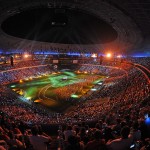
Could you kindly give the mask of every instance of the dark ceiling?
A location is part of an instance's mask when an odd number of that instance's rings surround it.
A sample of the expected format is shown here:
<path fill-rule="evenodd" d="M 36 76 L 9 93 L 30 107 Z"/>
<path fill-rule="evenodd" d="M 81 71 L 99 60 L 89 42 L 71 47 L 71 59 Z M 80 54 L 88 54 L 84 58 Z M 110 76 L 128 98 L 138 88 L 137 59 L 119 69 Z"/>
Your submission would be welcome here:
<path fill-rule="evenodd" d="M 129 52 L 142 52 L 150 55 L 150 22 L 150 0 L 93 0 L 60 0 L 12 0 L 14 1 L 6 0 L 0 0 L 0 12 L 2 12 L 6 10 L 7 9 L 14 8 L 18 6 L 20 7 L 24 6 L 28 3 L 29 3 L 33 6 L 37 3 L 47 2 L 48 6 L 50 1 L 50 4 L 58 4 L 60 7 L 62 3 L 65 4 L 69 3 L 70 8 L 76 8 L 80 7 L 80 4 L 84 12 L 84 9 L 91 11 L 95 7 L 96 12 L 100 11 L 104 12 L 105 14 L 101 15 L 105 17 L 112 16 L 108 19 L 113 19 L 111 20 L 110 20 L 109 24 L 113 25 L 113 21 L 116 21 L 116 24 L 112 27 L 119 30 L 117 31 L 118 35 L 119 37 L 119 31 L 124 36 L 126 41 L 126 45 L 128 45 L 128 43 L 133 45 L 138 44 L 137 35 L 133 33 L 132 35 L 132 28 L 134 31 L 134 26 L 131 25 L 131 27 L 129 30 L 124 28 L 129 27 L 125 24 L 130 23 L 122 20 L 121 25 L 122 23 L 122 29 L 118 26 L 117 22 L 119 22 L 122 18 L 123 17 L 110 6 L 112 6 L 121 12 L 135 23 L 143 39 L 141 43 L 137 47 L 133 49 L 131 45 L 129 49 L 126 50 Z M 79 21 L 77 24 L 75 21 L 74 24 L 76 27 L 77 32 L 73 31 L 70 26 L 69 30 L 69 36 L 67 35 L 63 36 L 64 39 L 66 39 L 67 43 L 73 43 L 74 41 L 78 41 L 78 43 L 84 43 L 86 44 L 87 42 L 92 43 L 104 43 L 111 40 L 115 39 L 116 35 L 115 35 L 113 30 L 111 30 L 113 36 L 112 36 L 105 38 L 102 36 L 101 38 L 97 38 L 97 35 L 103 35 L 101 34 L 97 34 L 92 30 L 91 29 L 93 25 L 95 31 L 95 26 L 108 22 L 108 20 L 103 22 L 104 19 L 99 19 L 98 21 L 96 16 L 86 13 L 86 11 L 81 14 L 83 15 L 91 17 L 91 19 L 93 18 L 91 26 L 87 27 L 86 31 L 87 31 L 93 34 L 92 38 L 87 40 L 86 34 L 83 35 L 83 32 L 78 25 L 79 22 L 80 23 L 84 30 L 85 26 Z M 45 35 L 41 33 L 43 32 L 38 33 L 38 37 L 34 34 L 26 36 L 27 34 L 27 30 L 26 29 L 22 35 L 15 35 L 18 36 L 25 36 L 31 39 L 41 40 L 41 38 Z M 59 26 L 58 29 L 59 27 L 59 33 L 56 31 L 53 32 L 56 34 L 54 39 L 52 39 L 52 43 L 58 40 L 60 43 L 64 43 L 64 42 L 61 37 L 60 33 L 62 33 L 62 31 Z M 107 3 L 108 5 L 107 9 L 109 9 L 109 14 L 105 13 L 105 8 L 101 11 L 102 7 L 103 3 Z M 65 30 L 66 26 L 62 27 L 65 32 Z M 15 23 L 15 25 L 19 25 L 19 21 L 18 23 Z M 132 39 L 136 38 L 135 39 L 137 39 L 133 42 Z M 71 36 L 71 40 L 67 37 Z M 11 35 L 15 34 L 17 33 L 11 33 Z M 104 33 L 107 35 L 107 32 L 103 32 Z M 97 21 L 94 22 L 95 18 Z M 22 28 L 17 28 L 18 30 Z M 102 34 L 102 29 L 100 31 Z M 12 20 L 14 19 L 12 16 Z M 9 19 L 5 21 L 9 21 Z M 7 31 L 4 32 L 8 32 L 8 29 Z M 128 34 L 131 33 L 131 35 Z M 81 17 L 83 16 L 78 16 Z M 70 18 L 72 17 L 67 17 Z M 51 31 L 51 26 L 50 29 Z"/>
<path fill-rule="evenodd" d="M 117 37 L 117 32 L 107 23 L 95 16 L 79 10 L 63 8 L 33 8 L 35 9 L 30 9 L 14 15 L 8 18 L 3 22 L 1 26 L 4 32 L 12 36 L 38 41 L 55 43 L 72 44 L 98 44 L 110 42 L 116 39 Z"/>
<path fill-rule="evenodd" d="M 114 5 L 122 11 L 127 15 L 133 19 L 136 23 L 142 32 L 144 37 L 145 37 L 150 35 L 150 0 L 108 0 L 108 2 Z"/>
<path fill-rule="evenodd" d="M 109 3 L 113 3 L 113 5 L 120 9 L 123 12 L 127 15 L 136 23 L 140 30 L 142 34 L 144 39 L 140 47 L 136 49 L 132 50 L 132 53 L 141 56 L 150 56 L 150 0 L 108 0 Z"/>

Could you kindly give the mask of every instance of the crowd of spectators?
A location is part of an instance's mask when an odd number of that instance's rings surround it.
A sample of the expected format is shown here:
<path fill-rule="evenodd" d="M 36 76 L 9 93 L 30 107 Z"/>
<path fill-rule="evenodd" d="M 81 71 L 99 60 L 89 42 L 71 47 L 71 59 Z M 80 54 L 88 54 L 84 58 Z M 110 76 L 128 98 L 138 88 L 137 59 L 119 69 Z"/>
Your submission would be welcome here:
<path fill-rule="evenodd" d="M 1 131 L 0 140 L 0 147 L 2 150 L 9 149 L 36 149 L 34 150 L 46 149 L 46 145 L 52 149 L 56 149 L 60 148 L 66 150 L 90 150 L 94 149 L 113 150 L 126 150 L 130 149 L 147 150 L 150 148 L 150 97 L 150 85 L 145 75 L 133 66 L 129 65 L 124 65 L 120 66 L 122 69 L 114 70 L 111 68 L 107 69 L 100 66 L 90 66 L 82 65 L 79 71 L 90 71 L 95 70 L 99 73 L 103 72 L 101 69 L 111 75 L 103 82 L 102 89 L 95 93 L 95 98 L 92 94 L 91 99 L 74 106 L 74 109 L 63 114 L 55 113 L 50 113 L 46 110 L 33 104 L 29 105 L 20 101 L 17 97 L 18 96 L 5 86 L 0 86 L 0 98 L 1 96 L 0 104 L 1 104 L 0 108 L 1 112 L 0 117 L 0 133 Z M 16 70 L 11 72 L 13 79 L 9 79 L 7 74 L 3 73 L 0 82 L 2 83 L 7 83 L 20 79 L 18 75 L 22 74 L 22 78 L 24 78 L 28 75 L 34 74 L 38 72 L 46 72 L 49 66 L 45 66 L 34 69 L 29 68 L 24 70 Z M 41 131 L 41 124 L 59 124 L 58 136 L 56 140 L 59 143 L 54 147 L 54 139 Z M 103 98 L 108 97 L 107 101 L 101 102 L 101 98 Z M 90 122 L 94 122 L 94 126 L 88 126 Z M 125 72 L 121 70 L 124 68 Z M 66 128 L 63 127 L 65 123 Z"/>
<path fill-rule="evenodd" d="M 148 68 L 149 70 L 150 68 L 150 58 L 148 57 L 141 57 L 139 58 L 135 57 L 131 57 L 133 58 L 128 58 L 127 61 L 134 63 L 136 63 L 144 66 Z"/>
<path fill-rule="evenodd" d="M 8 63 L 0 65 L 0 71 L 5 71 L 13 69 L 17 69 L 27 67 L 31 67 L 36 66 L 49 64 L 49 62 L 48 61 L 44 61 L 40 62 L 42 61 L 36 61 L 28 60 L 26 61 L 22 61 L 14 62 L 14 65 L 12 65 Z"/>
<path fill-rule="evenodd" d="M 10 70 L 6 71 L 1 71 L 0 74 L 0 80 L 1 84 L 7 84 L 13 82 L 21 80 L 19 79 L 23 79 L 33 76 L 37 76 L 43 74 L 47 74 L 52 72 L 50 65 L 43 65 L 41 66 L 36 66 L 26 67 L 15 69 Z"/>
<path fill-rule="evenodd" d="M 103 75 L 108 76 L 112 76 L 110 77 L 115 76 L 113 77 L 124 75 L 125 73 L 125 71 L 121 69 L 116 67 L 112 67 L 99 65 L 95 65 L 91 64 L 93 65 L 88 64 L 84 64 L 81 66 L 80 67 L 79 71 L 84 72 L 90 73 L 94 73 Z"/>

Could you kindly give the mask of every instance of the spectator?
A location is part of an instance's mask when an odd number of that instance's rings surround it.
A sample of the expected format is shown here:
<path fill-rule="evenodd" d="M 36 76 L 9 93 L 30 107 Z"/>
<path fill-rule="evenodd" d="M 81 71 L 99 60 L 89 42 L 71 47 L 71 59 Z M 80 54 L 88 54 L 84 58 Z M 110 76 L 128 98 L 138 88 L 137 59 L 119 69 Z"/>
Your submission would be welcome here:
<path fill-rule="evenodd" d="M 96 130 L 94 134 L 94 140 L 88 142 L 85 148 L 85 150 L 106 150 L 105 140 L 103 139 L 102 132 L 100 130 Z"/>
<path fill-rule="evenodd" d="M 65 141 L 68 141 L 68 137 L 72 135 L 76 135 L 76 133 L 73 129 L 72 131 L 72 126 L 68 125 L 65 131 L 64 132 Z"/>
<path fill-rule="evenodd" d="M 15 135 L 11 130 L 9 133 L 10 140 L 7 141 L 8 144 L 10 148 L 15 147 L 18 149 L 24 149 L 25 148 L 25 144 L 24 146 L 23 143 L 15 137 Z"/>
<path fill-rule="evenodd" d="M 33 127 L 31 131 L 32 131 L 32 135 L 29 136 L 29 140 L 34 149 L 35 150 L 47 150 L 47 145 L 50 141 L 51 143 L 51 138 L 48 136 L 39 135 L 38 133 L 38 129 L 35 127 Z"/>
<path fill-rule="evenodd" d="M 131 138 L 128 137 L 130 132 L 130 128 L 128 126 L 124 126 L 121 131 L 121 138 L 120 138 L 110 141 L 107 142 L 107 146 L 108 150 L 128 150 L 130 147 L 132 143 L 132 138 L 130 137 Z"/>
<path fill-rule="evenodd" d="M 77 137 L 73 135 L 70 135 L 68 138 L 68 144 L 66 148 L 64 149 L 67 150 L 84 150 L 84 146 L 83 143 L 81 143 L 79 142 Z"/>

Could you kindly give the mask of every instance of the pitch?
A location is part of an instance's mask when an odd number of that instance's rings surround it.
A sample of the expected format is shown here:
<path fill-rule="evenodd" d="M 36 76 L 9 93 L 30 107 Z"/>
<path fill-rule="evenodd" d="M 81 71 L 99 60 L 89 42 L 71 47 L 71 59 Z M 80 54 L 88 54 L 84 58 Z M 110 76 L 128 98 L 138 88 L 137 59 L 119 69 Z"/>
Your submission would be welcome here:
<path fill-rule="evenodd" d="M 90 93 L 95 91 L 98 90 L 94 87 L 98 87 L 96 85 L 104 80 L 105 77 L 101 75 L 95 74 L 89 74 L 86 72 L 79 72 L 64 71 L 56 73 L 54 72 L 50 74 L 45 74 L 33 76 L 28 78 L 22 79 L 18 82 L 10 84 L 9 86 L 13 91 L 17 93 L 19 97 L 23 98 L 28 102 L 36 103 L 37 104 L 45 107 L 51 111 L 58 112 L 62 112 L 64 111 L 75 103 L 78 102 L 85 97 Z"/>

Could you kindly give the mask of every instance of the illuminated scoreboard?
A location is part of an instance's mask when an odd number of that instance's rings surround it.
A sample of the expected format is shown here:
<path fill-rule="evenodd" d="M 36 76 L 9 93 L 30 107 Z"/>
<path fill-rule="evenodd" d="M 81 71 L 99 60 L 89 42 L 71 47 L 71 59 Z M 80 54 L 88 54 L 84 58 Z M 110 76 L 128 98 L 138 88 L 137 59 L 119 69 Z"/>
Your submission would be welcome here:
<path fill-rule="evenodd" d="M 78 60 L 76 59 L 64 59 L 60 58 L 62 59 L 53 59 L 53 64 L 58 64 L 65 65 L 78 64 Z"/>

